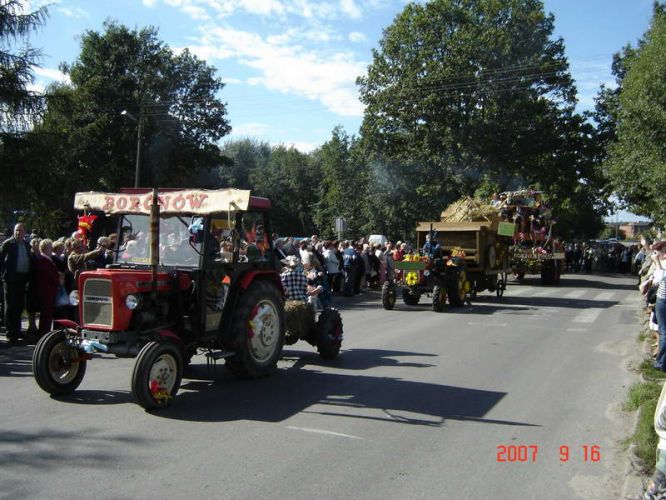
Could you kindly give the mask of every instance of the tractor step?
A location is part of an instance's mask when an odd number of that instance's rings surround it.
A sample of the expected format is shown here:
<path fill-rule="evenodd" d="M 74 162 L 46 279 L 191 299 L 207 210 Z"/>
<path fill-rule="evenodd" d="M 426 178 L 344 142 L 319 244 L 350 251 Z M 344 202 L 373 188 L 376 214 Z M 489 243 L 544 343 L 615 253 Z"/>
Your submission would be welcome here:
<path fill-rule="evenodd" d="M 224 359 L 233 356 L 235 353 L 231 351 L 211 351 L 206 353 L 206 358 L 207 358 L 212 361 L 216 361 L 220 359 Z"/>

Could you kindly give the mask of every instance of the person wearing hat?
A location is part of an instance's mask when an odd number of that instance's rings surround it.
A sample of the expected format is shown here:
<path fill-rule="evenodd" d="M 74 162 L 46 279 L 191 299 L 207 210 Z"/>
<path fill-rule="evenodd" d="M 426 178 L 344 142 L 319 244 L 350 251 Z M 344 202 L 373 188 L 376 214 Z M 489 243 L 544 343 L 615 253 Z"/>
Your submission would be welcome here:
<path fill-rule="evenodd" d="M 287 300 L 296 300 L 306 302 L 308 301 L 307 287 L 308 283 L 306 277 L 300 268 L 300 260 L 295 256 L 290 255 L 281 261 L 286 266 L 286 270 L 280 275 L 282 283 L 286 293 Z"/>

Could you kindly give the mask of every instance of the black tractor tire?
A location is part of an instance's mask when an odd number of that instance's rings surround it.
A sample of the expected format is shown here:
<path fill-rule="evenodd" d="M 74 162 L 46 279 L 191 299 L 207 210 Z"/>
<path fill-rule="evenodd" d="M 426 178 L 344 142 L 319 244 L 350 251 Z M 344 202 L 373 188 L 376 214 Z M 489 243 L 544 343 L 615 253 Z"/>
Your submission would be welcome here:
<path fill-rule="evenodd" d="M 454 307 L 461 307 L 465 305 L 466 294 L 464 287 L 466 276 L 464 270 L 458 270 L 447 276 L 447 294 L 450 305 Z"/>
<path fill-rule="evenodd" d="M 548 264 L 544 264 L 541 271 L 541 283 L 545 286 L 556 285 L 558 281 L 558 275 L 557 266 L 555 262 L 549 262 Z"/>
<path fill-rule="evenodd" d="M 440 312 L 444 311 L 445 306 L 447 298 L 445 288 L 438 286 L 440 285 L 435 285 L 433 288 L 432 304 L 432 308 L 434 312 Z"/>
<path fill-rule="evenodd" d="M 391 310 L 394 308 L 396 300 L 396 287 L 394 283 L 388 281 L 383 284 L 381 297 L 382 301 L 383 308 L 386 310 Z"/>
<path fill-rule="evenodd" d="M 257 378 L 269 375 L 277 370 L 277 362 L 281 354 L 285 339 L 285 327 L 284 308 L 282 298 L 278 289 L 272 281 L 264 280 L 255 280 L 249 288 L 240 294 L 236 303 L 231 323 L 230 342 L 229 348 L 234 351 L 234 355 L 227 358 L 225 364 L 228 370 L 235 376 L 239 378 Z M 261 319 L 261 330 L 255 333 L 250 323 L 261 313 L 265 315 Z M 264 313 L 260 310 L 265 308 Z"/>
<path fill-rule="evenodd" d="M 160 342 L 150 341 L 141 349 L 136 360 L 131 377 L 131 390 L 135 402 L 146 410 L 152 410 L 168 406 L 178 391 L 182 377 L 183 367 L 183 356 L 180 348 L 172 342 L 166 341 Z"/>
<path fill-rule="evenodd" d="M 341 347 L 343 336 L 343 325 L 339 310 L 332 308 L 326 308 L 321 313 L 315 325 L 314 336 L 318 352 L 321 358 L 326 359 L 333 359 L 338 356 Z"/>
<path fill-rule="evenodd" d="M 77 389 L 84 377 L 86 370 L 86 360 L 81 358 L 84 353 L 75 347 L 70 345 L 66 341 L 66 333 L 62 330 L 53 330 L 41 338 L 36 345 L 32 359 L 32 369 L 35 380 L 41 389 L 52 395 L 63 395 L 71 393 Z"/>
<path fill-rule="evenodd" d="M 413 292 L 410 288 L 404 287 L 402 289 L 402 296 L 403 302 L 407 305 L 414 306 L 418 304 L 420 299 L 420 294 Z"/>
<path fill-rule="evenodd" d="M 499 298 L 503 297 L 506 287 L 506 283 L 503 278 L 499 278 L 497 282 L 497 286 L 496 291 L 497 298 Z"/>

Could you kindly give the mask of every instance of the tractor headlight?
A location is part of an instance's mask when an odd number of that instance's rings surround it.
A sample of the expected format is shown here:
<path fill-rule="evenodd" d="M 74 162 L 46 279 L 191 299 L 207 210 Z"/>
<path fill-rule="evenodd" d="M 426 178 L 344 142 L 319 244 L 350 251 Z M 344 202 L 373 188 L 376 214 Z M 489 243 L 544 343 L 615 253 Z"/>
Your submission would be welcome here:
<path fill-rule="evenodd" d="M 70 292 L 69 297 L 69 301 L 72 306 L 78 306 L 79 304 L 79 294 L 77 290 L 74 290 Z"/>
<path fill-rule="evenodd" d="M 128 309 L 133 310 L 137 308 L 139 304 L 139 299 L 134 295 L 128 295 L 125 300 L 125 305 L 126 305 Z"/>

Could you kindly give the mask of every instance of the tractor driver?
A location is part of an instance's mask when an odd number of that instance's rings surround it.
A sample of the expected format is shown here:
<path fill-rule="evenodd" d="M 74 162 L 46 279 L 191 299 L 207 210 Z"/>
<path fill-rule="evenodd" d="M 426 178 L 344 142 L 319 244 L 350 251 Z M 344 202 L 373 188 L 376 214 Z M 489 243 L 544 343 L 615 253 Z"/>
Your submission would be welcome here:
<path fill-rule="evenodd" d="M 307 278 L 299 267 L 299 259 L 294 256 L 287 256 L 282 262 L 286 265 L 287 269 L 280 275 L 282 283 L 286 293 L 287 300 L 294 300 L 306 302 L 308 301 L 308 295 L 307 291 L 308 283 Z"/>

